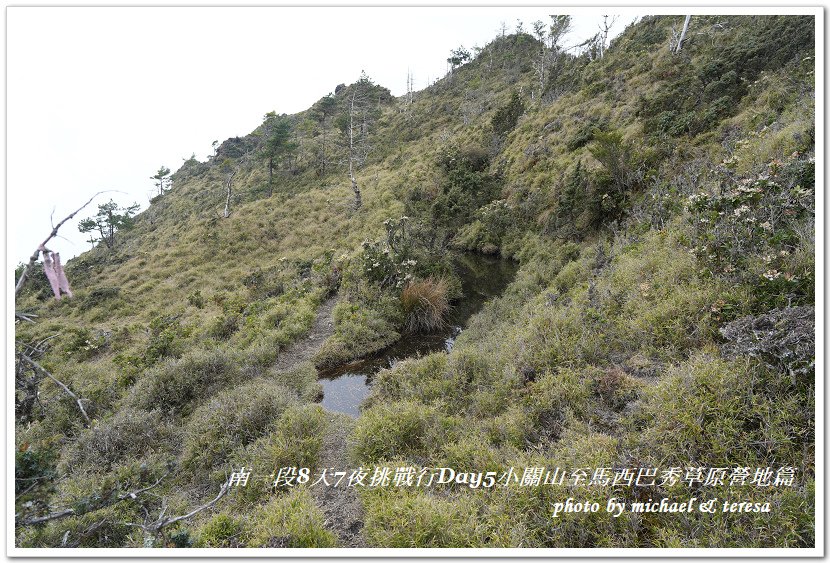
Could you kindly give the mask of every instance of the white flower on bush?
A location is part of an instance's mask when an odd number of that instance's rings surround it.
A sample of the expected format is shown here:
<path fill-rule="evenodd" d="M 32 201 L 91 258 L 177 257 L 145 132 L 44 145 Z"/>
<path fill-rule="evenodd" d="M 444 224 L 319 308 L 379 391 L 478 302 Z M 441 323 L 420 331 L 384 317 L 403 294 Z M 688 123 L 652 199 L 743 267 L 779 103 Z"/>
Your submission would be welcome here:
<path fill-rule="evenodd" d="M 770 281 L 778 279 L 781 275 L 782 274 L 778 270 L 772 269 L 764 273 L 762 276 L 763 277 Z"/>

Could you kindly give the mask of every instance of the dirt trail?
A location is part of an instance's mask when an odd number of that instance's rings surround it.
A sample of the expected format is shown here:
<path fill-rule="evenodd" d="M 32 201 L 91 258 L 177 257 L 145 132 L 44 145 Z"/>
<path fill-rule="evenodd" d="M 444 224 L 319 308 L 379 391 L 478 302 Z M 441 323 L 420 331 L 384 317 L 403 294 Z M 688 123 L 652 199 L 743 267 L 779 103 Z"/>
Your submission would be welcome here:
<path fill-rule="evenodd" d="M 280 353 L 272 369 L 277 372 L 286 370 L 306 361 L 311 360 L 322 345 L 334 332 L 332 312 L 337 301 L 337 297 L 332 297 L 322 303 L 318 310 L 316 319 L 311 331 L 307 336 L 291 345 L 286 351 Z"/>
<path fill-rule="evenodd" d="M 319 470 L 328 469 L 328 475 L 332 475 L 335 471 L 347 471 L 346 475 L 337 487 L 333 486 L 337 479 L 328 479 L 332 486 L 326 486 L 320 482 L 311 489 L 319 507 L 324 511 L 326 527 L 337 535 L 340 547 L 367 547 L 362 534 L 364 511 L 355 487 L 347 487 L 349 473 L 354 469 L 348 461 L 346 450 L 346 442 L 356 421 L 345 414 L 328 412 L 328 431 L 323 440 Z"/>
<path fill-rule="evenodd" d="M 363 526 L 363 509 L 355 489 L 346 487 L 347 477 L 336 487 L 318 483 L 311 488 L 317 504 L 324 511 L 326 527 L 337 535 L 341 547 L 366 547 L 361 531 Z M 312 359 L 322 345 L 334 332 L 332 313 L 337 300 L 334 296 L 322 303 L 318 310 L 314 324 L 309 334 L 280 354 L 272 369 L 276 371 L 284 371 Z M 317 475 L 326 468 L 329 483 L 335 483 L 330 477 L 335 471 L 350 471 L 350 465 L 347 460 L 346 442 L 354 425 L 354 420 L 347 415 L 327 411 L 327 432 L 324 437 Z"/>

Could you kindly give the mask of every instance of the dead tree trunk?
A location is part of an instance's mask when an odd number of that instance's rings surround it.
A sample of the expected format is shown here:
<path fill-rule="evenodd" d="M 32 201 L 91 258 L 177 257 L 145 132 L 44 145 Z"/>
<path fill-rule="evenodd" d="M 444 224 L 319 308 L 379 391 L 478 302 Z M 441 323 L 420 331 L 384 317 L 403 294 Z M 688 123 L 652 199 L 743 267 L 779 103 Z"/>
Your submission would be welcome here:
<path fill-rule="evenodd" d="M 270 157 L 268 163 L 269 176 L 268 185 L 268 197 L 271 197 L 273 194 L 273 189 L 272 185 L 273 177 L 274 157 Z"/>
<path fill-rule="evenodd" d="M 351 183 L 352 189 L 355 195 L 354 207 L 356 211 L 362 204 L 362 199 L 361 194 L 355 174 L 355 161 L 357 157 L 354 135 L 354 124 L 355 102 L 357 93 L 355 91 L 350 102 L 349 121 L 349 176 Z"/>
<path fill-rule="evenodd" d="M 681 47 L 689 26 L 691 15 L 687 15 L 685 19 L 682 31 L 675 50 L 676 55 L 681 51 Z"/>
<path fill-rule="evenodd" d="M 355 210 L 359 210 L 362 204 L 362 199 L 360 190 L 356 179 L 351 170 L 351 165 L 350 167 L 350 178 L 352 189 L 354 193 L 355 197 L 354 206 Z"/>
<path fill-rule="evenodd" d="M 225 206 L 224 211 L 224 218 L 229 218 L 231 210 L 230 209 L 230 203 L 232 195 L 232 184 L 234 176 L 238 173 L 239 167 L 237 167 L 229 173 L 229 175 L 226 181 L 226 189 L 227 193 Z"/>

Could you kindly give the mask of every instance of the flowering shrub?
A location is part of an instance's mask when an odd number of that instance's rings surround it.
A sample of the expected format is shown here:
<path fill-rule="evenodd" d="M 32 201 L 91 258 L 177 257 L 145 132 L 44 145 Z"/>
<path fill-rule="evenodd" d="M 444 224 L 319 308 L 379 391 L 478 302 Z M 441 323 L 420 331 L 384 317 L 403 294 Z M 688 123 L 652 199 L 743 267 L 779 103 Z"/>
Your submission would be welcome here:
<path fill-rule="evenodd" d="M 383 223 L 387 232 L 386 240 L 378 241 L 366 241 L 362 243 L 363 251 L 361 255 L 362 269 L 367 279 L 378 284 L 382 287 L 401 287 L 413 278 L 413 271 L 418 262 L 411 257 L 412 250 L 411 239 L 407 231 L 409 217 L 403 216 L 399 220 L 388 219 Z"/>
<path fill-rule="evenodd" d="M 812 264 L 805 261 L 805 249 L 812 246 L 813 238 L 812 224 L 815 202 L 814 160 L 793 152 L 785 161 L 773 159 L 762 173 L 744 177 L 733 177 L 729 171 L 734 162 L 724 161 L 723 179 L 716 193 L 698 192 L 689 197 L 687 207 L 694 232 L 694 245 L 692 251 L 710 273 L 723 276 L 738 283 L 748 283 L 756 288 L 755 298 L 769 306 L 790 305 L 811 294 L 813 282 Z"/>

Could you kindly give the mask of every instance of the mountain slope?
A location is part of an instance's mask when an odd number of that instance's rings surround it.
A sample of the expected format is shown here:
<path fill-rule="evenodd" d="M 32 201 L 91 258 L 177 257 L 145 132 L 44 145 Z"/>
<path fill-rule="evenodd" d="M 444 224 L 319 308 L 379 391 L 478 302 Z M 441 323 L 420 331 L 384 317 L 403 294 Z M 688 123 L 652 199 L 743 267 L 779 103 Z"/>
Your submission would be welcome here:
<path fill-rule="evenodd" d="M 813 546 L 814 401 L 813 328 L 803 323 L 814 303 L 814 23 L 811 17 L 695 17 L 680 54 L 670 48 L 675 17 L 645 18 L 618 37 L 604 55 L 551 53 L 528 34 L 500 37 L 453 73 L 410 99 L 396 99 L 364 77 L 287 119 L 297 148 L 279 162 L 272 185 L 261 152 L 269 121 L 246 137 L 226 140 L 208 162 L 187 161 L 175 174 L 173 188 L 140 214 L 132 230 L 118 233 L 114 250 L 99 246 L 66 267 L 77 297 L 54 302 L 33 284 L 17 304 L 38 313 L 38 323 L 17 325 L 18 342 L 49 340 L 39 361 L 86 400 L 93 427 L 85 428 L 73 402 L 45 381 L 38 406 L 17 410 L 18 477 L 44 483 L 18 495 L 18 522 L 62 507 L 84 506 L 69 517 L 17 529 L 23 546 L 140 546 L 149 539 L 167 545 L 336 546 L 330 507 L 317 506 L 307 487 L 271 490 L 266 472 L 285 466 L 324 469 L 337 423 L 313 402 L 320 391 L 316 371 L 385 347 L 403 334 L 419 306 L 407 307 L 402 291 L 442 279 L 449 300 L 459 292 L 451 255 L 462 250 L 501 254 L 519 261 L 520 273 L 502 297 L 486 305 L 451 351 L 406 361 L 378 374 L 365 409 L 354 425 L 342 467 L 451 467 L 459 471 L 521 471 L 527 467 L 605 470 L 625 484 L 625 469 L 718 468 L 796 468 L 792 484 L 775 487 L 668 481 L 650 486 L 571 485 L 360 489 L 364 523 L 357 543 L 382 547 L 475 546 L 618 547 Z M 771 503 L 773 514 L 574 514 L 551 519 L 552 504 L 568 497 L 598 502 L 697 497 Z M 253 466 L 255 483 L 154 537 L 132 526 L 160 513 L 183 514 L 213 498 L 227 471 Z M 319 307 L 336 295 L 331 336 L 300 365 L 285 361 L 293 343 L 311 332 Z M 164 475 L 152 498 L 113 504 L 113 496 L 151 484 Z M 364 144 L 365 159 L 356 159 L 347 142 L 350 126 Z M 357 208 L 348 162 L 352 160 L 363 203 Z M 541 60 L 548 75 L 542 87 L 537 70 Z M 231 177 L 230 216 L 223 217 Z"/>

